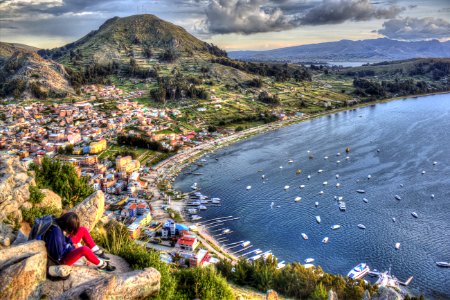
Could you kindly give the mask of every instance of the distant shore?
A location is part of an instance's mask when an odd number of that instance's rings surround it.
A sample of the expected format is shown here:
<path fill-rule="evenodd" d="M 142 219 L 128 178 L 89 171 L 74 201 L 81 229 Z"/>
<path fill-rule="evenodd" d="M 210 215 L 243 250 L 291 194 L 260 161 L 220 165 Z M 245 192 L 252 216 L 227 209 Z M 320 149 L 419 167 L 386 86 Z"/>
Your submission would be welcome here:
<path fill-rule="evenodd" d="M 356 105 L 331 110 L 315 114 L 298 117 L 292 117 L 288 119 L 261 125 L 254 127 L 211 141 L 176 154 L 157 164 L 154 169 L 157 174 L 163 178 L 172 182 L 179 174 L 182 170 L 205 155 L 223 147 L 229 146 L 233 144 L 251 137 L 279 129 L 287 126 L 294 125 L 306 121 L 340 112 L 347 111 L 383 103 L 411 98 L 416 98 L 442 94 L 450 94 L 450 92 L 440 92 L 417 95 L 390 98 L 369 102 L 360 103 Z M 200 226 L 199 231 L 201 238 L 211 246 L 219 256 L 227 258 L 237 262 L 238 258 L 231 253 L 224 249 L 204 227 Z M 181 207 L 182 210 L 186 209 L 184 204 Z M 186 222 L 195 225 L 192 221 Z"/>

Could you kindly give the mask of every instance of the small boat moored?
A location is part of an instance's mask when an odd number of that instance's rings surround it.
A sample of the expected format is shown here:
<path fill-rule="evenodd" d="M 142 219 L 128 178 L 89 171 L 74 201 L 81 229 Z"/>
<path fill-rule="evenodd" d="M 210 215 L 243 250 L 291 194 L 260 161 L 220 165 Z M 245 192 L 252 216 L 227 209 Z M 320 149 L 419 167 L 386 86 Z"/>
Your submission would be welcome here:
<path fill-rule="evenodd" d="M 314 217 L 316 218 L 317 223 L 319 223 L 320 225 L 321 221 L 321 217 L 319 216 Z"/>
<path fill-rule="evenodd" d="M 248 190 L 250 190 L 252 187 L 250 185 L 245 188 Z"/>
<path fill-rule="evenodd" d="M 335 225 L 331 226 L 332 231 L 333 230 L 336 230 L 342 227 L 340 226 L 342 225 Z"/>
<path fill-rule="evenodd" d="M 305 258 L 305 263 L 311 263 L 315 261 L 315 259 L 313 258 L 307 258 L 306 260 Z"/>
<path fill-rule="evenodd" d="M 450 268 L 450 262 L 436 262 L 436 265 L 440 267 L 446 268 Z"/>
<path fill-rule="evenodd" d="M 412 212 L 411 214 L 414 218 L 418 218 L 418 214 L 416 212 Z"/>
<path fill-rule="evenodd" d="M 358 228 L 362 229 L 366 229 L 366 226 L 362 224 L 358 224 L 358 226 L 357 224 Z"/>
<path fill-rule="evenodd" d="M 330 238 L 326 237 L 322 240 L 322 243 L 326 243 L 324 244 L 328 243 L 329 239 Z"/>
<path fill-rule="evenodd" d="M 400 244 L 398 241 L 395 245 L 395 249 L 398 250 L 400 249 Z"/>
<path fill-rule="evenodd" d="M 365 190 L 359 189 L 360 190 L 356 190 L 356 192 L 361 193 L 365 193 Z"/>
<path fill-rule="evenodd" d="M 301 233 L 302 236 L 304 240 L 308 240 L 308 236 L 304 233 Z"/>
<path fill-rule="evenodd" d="M 399 195 L 395 195 L 395 199 L 397 200 L 401 200 L 401 197 Z"/>
<path fill-rule="evenodd" d="M 295 202 L 300 202 L 302 198 L 298 196 L 298 197 L 295 198 Z"/>
<path fill-rule="evenodd" d="M 352 279 L 360 279 L 370 272 L 370 270 L 369 266 L 365 263 L 360 263 L 349 272 L 347 276 L 348 277 Z"/>

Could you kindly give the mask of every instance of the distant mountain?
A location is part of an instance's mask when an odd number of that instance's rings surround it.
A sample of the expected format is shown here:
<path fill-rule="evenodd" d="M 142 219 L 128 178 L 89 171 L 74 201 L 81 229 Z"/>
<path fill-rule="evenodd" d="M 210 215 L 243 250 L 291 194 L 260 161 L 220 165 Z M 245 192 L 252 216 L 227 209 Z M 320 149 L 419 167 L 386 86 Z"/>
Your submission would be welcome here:
<path fill-rule="evenodd" d="M 278 61 L 301 62 L 313 62 L 317 61 L 324 62 L 378 62 L 385 61 L 402 60 L 414 58 L 427 58 L 450 57 L 450 41 L 446 42 L 441 42 L 437 40 L 425 41 L 409 42 L 393 40 L 385 38 L 380 39 L 362 40 L 358 41 L 344 40 L 333 42 L 296 46 L 265 51 L 237 51 L 229 52 L 230 58 L 253 61 Z"/>
<path fill-rule="evenodd" d="M 4 96 L 13 96 L 23 98 L 33 97 L 40 98 L 63 96 L 74 92 L 69 83 L 68 76 L 64 66 L 51 60 L 45 60 L 32 50 L 38 50 L 34 47 L 18 44 L 13 44 L 0 42 L 0 94 Z"/>

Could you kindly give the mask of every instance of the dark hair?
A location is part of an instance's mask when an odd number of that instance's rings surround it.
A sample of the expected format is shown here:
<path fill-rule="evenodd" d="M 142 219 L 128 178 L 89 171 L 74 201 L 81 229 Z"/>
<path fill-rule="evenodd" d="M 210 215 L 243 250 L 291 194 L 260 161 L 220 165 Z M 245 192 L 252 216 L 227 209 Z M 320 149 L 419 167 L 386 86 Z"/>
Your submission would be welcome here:
<path fill-rule="evenodd" d="M 69 212 L 64 214 L 60 217 L 56 219 L 56 221 L 59 227 L 64 231 L 70 235 L 72 235 L 76 234 L 80 226 L 80 223 L 79 218 L 77 214 L 73 212 Z"/>

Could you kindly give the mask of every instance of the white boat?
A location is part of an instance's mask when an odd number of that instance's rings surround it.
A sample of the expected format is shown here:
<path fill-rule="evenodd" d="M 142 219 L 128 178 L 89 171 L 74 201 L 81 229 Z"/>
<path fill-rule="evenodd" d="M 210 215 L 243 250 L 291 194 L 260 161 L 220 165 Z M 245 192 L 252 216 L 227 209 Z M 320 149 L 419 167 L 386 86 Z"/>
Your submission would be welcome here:
<path fill-rule="evenodd" d="M 324 194 L 324 191 L 320 191 L 319 193 L 320 195 Z"/>
<path fill-rule="evenodd" d="M 318 207 L 319 206 L 319 202 L 315 202 L 315 207 Z"/>
<path fill-rule="evenodd" d="M 307 179 L 310 179 L 311 177 L 311 175 L 309 175 L 308 174 Z"/>
<path fill-rule="evenodd" d="M 325 156 L 324 159 L 327 160 L 328 158 L 328 156 Z"/>
<path fill-rule="evenodd" d="M 265 179 L 265 175 L 260 176 L 263 178 L 261 179 Z"/>
<path fill-rule="evenodd" d="M 338 179 L 339 178 L 339 174 L 336 174 L 336 179 Z"/>
<path fill-rule="evenodd" d="M 283 166 L 278 167 L 281 169 L 283 169 Z"/>
<path fill-rule="evenodd" d="M 339 152 L 335 155 L 337 156 L 340 156 L 341 154 Z"/>
<path fill-rule="evenodd" d="M 421 173 L 422 175 L 426 173 L 426 171 L 424 169 Z"/>
<path fill-rule="evenodd" d="M 342 198 L 344 197 L 341 196 L 337 197 L 338 202 L 339 201 L 342 201 L 344 199 Z"/>
<path fill-rule="evenodd" d="M 187 209 L 187 210 L 189 214 L 197 214 L 198 213 L 197 209 L 193 208 L 189 208 L 191 209 Z"/>
<path fill-rule="evenodd" d="M 285 185 L 284 188 L 284 190 L 287 190 L 291 187 L 289 185 Z"/>
<path fill-rule="evenodd" d="M 191 189 L 195 190 L 198 189 L 196 181 L 191 187 Z"/>
<path fill-rule="evenodd" d="M 435 161 L 434 160 L 433 165 L 437 165 L 437 161 Z"/>
<path fill-rule="evenodd" d="M 301 201 L 302 198 L 300 197 L 296 197 L 295 200 L 295 202 L 297 202 Z"/>
<path fill-rule="evenodd" d="M 368 203 L 368 199 L 367 198 L 363 198 L 363 201 L 366 203 Z"/>
<path fill-rule="evenodd" d="M 250 241 L 243 241 L 245 242 L 241 243 L 241 246 L 245 248 L 246 247 L 250 245 Z"/>
<path fill-rule="evenodd" d="M 435 195 L 433 194 L 431 194 L 431 198 L 434 199 L 435 197 Z"/>
<path fill-rule="evenodd" d="M 220 204 L 221 203 L 221 199 L 219 198 L 212 198 L 211 201 L 212 204 Z"/>
<path fill-rule="evenodd" d="M 319 168 L 318 173 L 322 173 L 323 171 L 324 170 L 320 169 Z"/>
<path fill-rule="evenodd" d="M 274 202 L 271 202 L 270 208 L 271 207 L 273 210 Z"/>
<path fill-rule="evenodd" d="M 370 270 L 369 266 L 365 263 L 360 263 L 349 272 L 347 276 L 348 277 L 355 280 L 363 278 L 364 276 L 370 272 Z"/>
<path fill-rule="evenodd" d="M 277 269 L 281 269 L 285 267 L 286 266 L 285 261 L 282 261 L 277 264 Z"/>
<path fill-rule="evenodd" d="M 358 228 L 362 229 L 366 229 L 366 226 L 362 224 L 358 224 L 358 226 L 357 224 Z"/>
<path fill-rule="evenodd" d="M 342 225 L 334 225 L 330 227 L 332 228 L 330 229 L 336 230 L 342 227 L 340 226 Z"/>
<path fill-rule="evenodd" d="M 202 217 L 198 215 L 192 215 L 191 218 L 192 221 L 197 221 L 202 219 Z"/>
<path fill-rule="evenodd" d="M 329 239 L 330 238 L 326 237 L 322 240 L 322 243 L 326 243 L 324 244 L 328 243 Z"/>
<path fill-rule="evenodd" d="M 314 217 L 316 218 L 317 223 L 319 223 L 320 225 L 321 221 L 321 217 L 319 216 Z"/>
<path fill-rule="evenodd" d="M 304 240 L 308 240 L 308 236 L 304 233 L 301 233 L 302 236 Z"/>
<path fill-rule="evenodd" d="M 250 190 L 252 187 L 250 185 L 245 188 L 248 190 Z"/>
<path fill-rule="evenodd" d="M 339 204 L 339 209 L 342 211 L 346 211 L 346 206 L 345 202 L 341 201 Z"/>
<path fill-rule="evenodd" d="M 291 159 L 287 161 L 289 162 L 287 163 L 291 163 L 295 162 Z"/>
<path fill-rule="evenodd" d="M 199 208 L 201 210 L 207 210 L 207 207 L 204 205 L 200 205 Z"/>
<path fill-rule="evenodd" d="M 304 185 L 300 185 L 300 188 L 304 188 L 306 186 Z"/>
<path fill-rule="evenodd" d="M 356 192 L 361 193 L 365 193 L 365 190 L 359 189 L 360 190 L 356 190 Z"/>
<path fill-rule="evenodd" d="M 395 195 L 395 199 L 397 200 L 401 200 L 401 197 L 399 195 Z"/>
<path fill-rule="evenodd" d="M 329 182 L 325 181 L 324 180 L 323 185 L 327 185 L 328 183 Z"/>
<path fill-rule="evenodd" d="M 336 187 L 339 188 L 340 187 L 340 183 L 336 183 Z"/>
<path fill-rule="evenodd" d="M 449 268 L 450 268 L 450 262 L 436 262 L 436 265 L 440 267 Z"/>
<path fill-rule="evenodd" d="M 414 218 L 418 218 L 418 214 L 416 212 L 412 212 L 411 214 Z"/>
<path fill-rule="evenodd" d="M 395 245 L 395 249 L 398 250 L 400 249 L 400 244 L 398 241 Z"/>
<path fill-rule="evenodd" d="M 396 218 L 394 216 L 392 219 L 393 222 L 396 222 Z"/>
<path fill-rule="evenodd" d="M 336 163 L 338 164 L 342 161 L 339 160 L 337 160 Z"/>
<path fill-rule="evenodd" d="M 306 260 L 305 258 L 305 263 L 311 263 L 315 261 L 315 259 L 313 258 L 307 258 Z"/>
<path fill-rule="evenodd" d="M 231 232 L 231 230 L 229 229 L 224 229 L 222 232 L 222 234 L 227 234 Z"/>
<path fill-rule="evenodd" d="M 303 267 L 307 269 L 309 268 L 313 268 L 314 266 L 314 264 L 304 264 Z"/>
<path fill-rule="evenodd" d="M 345 159 L 348 160 L 351 158 L 348 156 L 347 155 Z"/>
<path fill-rule="evenodd" d="M 371 179 L 372 176 L 370 174 L 366 177 L 369 179 Z"/>

